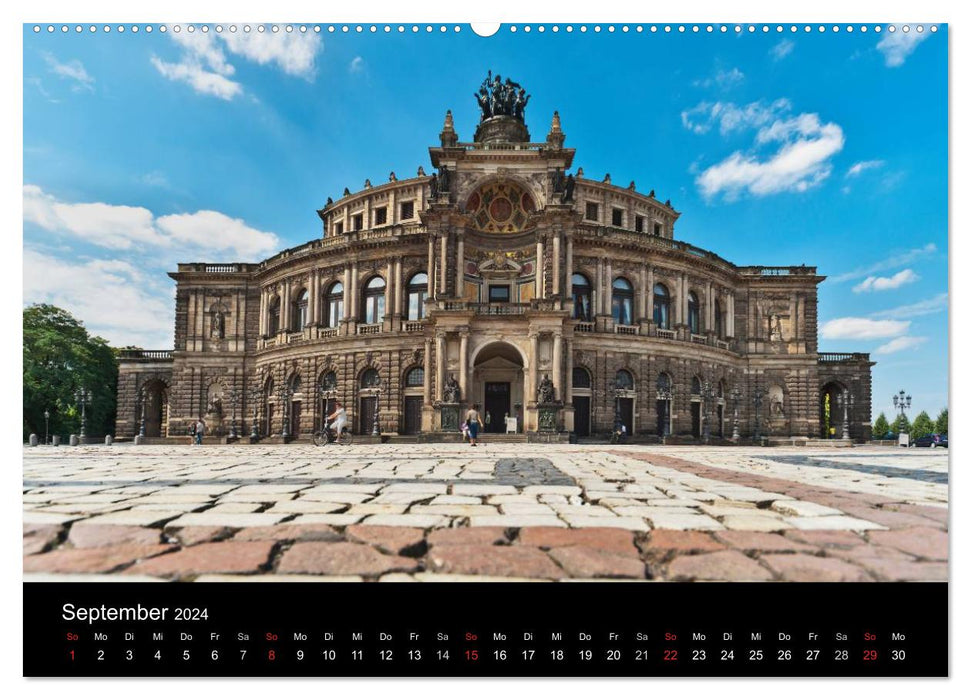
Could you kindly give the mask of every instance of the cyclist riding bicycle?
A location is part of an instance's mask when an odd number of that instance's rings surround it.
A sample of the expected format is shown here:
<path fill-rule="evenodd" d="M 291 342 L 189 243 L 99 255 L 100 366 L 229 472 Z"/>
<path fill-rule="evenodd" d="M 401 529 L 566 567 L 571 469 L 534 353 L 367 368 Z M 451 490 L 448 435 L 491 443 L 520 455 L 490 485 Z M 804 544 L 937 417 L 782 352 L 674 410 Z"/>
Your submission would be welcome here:
<path fill-rule="evenodd" d="M 334 430 L 335 439 L 339 444 L 343 444 L 343 431 L 347 424 L 347 415 L 346 410 L 340 402 L 335 402 L 335 411 L 326 418 L 329 428 Z"/>

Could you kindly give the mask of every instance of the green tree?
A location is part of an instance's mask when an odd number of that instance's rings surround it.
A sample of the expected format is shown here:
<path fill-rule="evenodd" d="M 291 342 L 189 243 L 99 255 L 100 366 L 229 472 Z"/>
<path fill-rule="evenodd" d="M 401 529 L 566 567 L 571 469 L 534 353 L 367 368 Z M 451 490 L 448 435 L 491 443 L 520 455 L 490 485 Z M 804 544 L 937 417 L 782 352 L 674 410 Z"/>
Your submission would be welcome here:
<path fill-rule="evenodd" d="M 887 420 L 885 414 L 881 412 L 874 423 L 872 429 L 872 435 L 874 439 L 880 439 L 890 431 L 890 425 Z"/>
<path fill-rule="evenodd" d="M 911 430 L 911 438 L 915 439 L 923 436 L 932 434 L 934 431 L 934 424 L 925 410 L 918 414 L 918 415 L 913 422 Z"/>
<path fill-rule="evenodd" d="M 117 364 L 114 352 L 103 338 L 90 336 L 81 322 L 64 310 L 52 305 L 36 304 L 23 309 L 23 435 L 25 440 L 30 433 L 35 433 L 43 439 L 45 428 L 44 410 L 50 411 L 49 431 L 51 435 L 79 433 L 82 413 L 75 399 L 75 391 L 82 387 L 90 392 L 92 401 L 86 406 L 87 434 L 97 436 L 113 433 L 116 409 Z"/>
<path fill-rule="evenodd" d="M 942 409 L 937 418 L 935 424 L 935 432 L 941 434 L 948 434 L 948 408 Z"/>
<path fill-rule="evenodd" d="M 896 433 L 910 433 L 911 428 L 910 423 L 905 414 L 899 414 L 891 426 L 891 430 Z"/>

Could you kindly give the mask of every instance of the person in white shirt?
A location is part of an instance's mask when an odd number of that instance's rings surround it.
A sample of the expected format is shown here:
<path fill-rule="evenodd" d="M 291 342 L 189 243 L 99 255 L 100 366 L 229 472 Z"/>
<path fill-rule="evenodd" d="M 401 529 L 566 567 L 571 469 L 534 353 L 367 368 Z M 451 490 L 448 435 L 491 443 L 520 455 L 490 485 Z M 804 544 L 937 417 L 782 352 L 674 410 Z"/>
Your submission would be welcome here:
<path fill-rule="evenodd" d="M 347 415 L 346 410 L 340 402 L 335 402 L 335 410 L 331 415 L 326 416 L 331 428 L 335 431 L 335 438 L 337 442 L 342 444 L 343 440 L 343 430 L 347 424 Z"/>

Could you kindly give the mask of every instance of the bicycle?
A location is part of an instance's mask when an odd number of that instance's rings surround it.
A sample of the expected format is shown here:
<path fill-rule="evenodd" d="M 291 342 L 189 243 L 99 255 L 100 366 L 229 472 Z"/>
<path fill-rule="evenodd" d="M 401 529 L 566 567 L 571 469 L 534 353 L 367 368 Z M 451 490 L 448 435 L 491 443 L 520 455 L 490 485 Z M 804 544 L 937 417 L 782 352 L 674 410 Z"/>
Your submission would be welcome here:
<path fill-rule="evenodd" d="M 313 443 L 317 446 L 328 445 L 337 442 L 336 430 L 331 429 L 328 424 L 324 429 L 313 434 Z M 343 426 L 341 433 L 341 444 L 350 445 L 353 441 L 353 435 L 350 431 L 347 426 Z"/>

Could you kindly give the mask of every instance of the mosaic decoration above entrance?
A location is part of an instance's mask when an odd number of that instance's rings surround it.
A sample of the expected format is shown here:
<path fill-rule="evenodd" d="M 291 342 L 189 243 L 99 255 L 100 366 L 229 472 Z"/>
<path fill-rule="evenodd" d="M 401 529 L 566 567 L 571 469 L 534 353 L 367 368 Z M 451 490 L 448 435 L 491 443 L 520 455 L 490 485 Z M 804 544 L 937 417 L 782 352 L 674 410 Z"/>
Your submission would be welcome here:
<path fill-rule="evenodd" d="M 470 196 L 466 208 L 478 230 L 493 233 L 515 233 L 523 230 L 529 215 L 535 211 L 536 207 L 532 195 L 516 183 L 510 182 L 496 182 L 481 187 Z"/>

